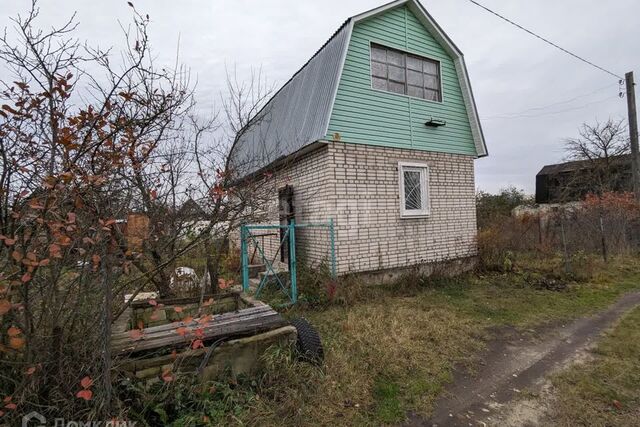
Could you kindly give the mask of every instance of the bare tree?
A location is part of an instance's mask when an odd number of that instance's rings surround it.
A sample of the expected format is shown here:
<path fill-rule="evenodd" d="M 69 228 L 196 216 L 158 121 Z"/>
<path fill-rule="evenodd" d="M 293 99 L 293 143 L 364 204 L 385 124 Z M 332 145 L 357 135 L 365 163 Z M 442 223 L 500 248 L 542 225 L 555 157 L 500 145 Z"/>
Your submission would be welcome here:
<path fill-rule="evenodd" d="M 227 92 L 222 98 L 224 126 L 217 128 L 223 135 L 212 144 L 206 144 L 202 139 L 211 128 L 210 123 L 203 126 L 194 122 L 194 128 L 197 129 L 195 141 L 195 158 L 202 191 L 199 199 L 207 212 L 210 225 L 201 235 L 204 239 L 207 269 L 209 274 L 212 293 L 217 290 L 221 260 L 231 232 L 238 229 L 241 223 L 260 220 L 261 216 L 261 209 L 272 195 L 264 188 L 267 184 L 265 180 L 243 180 L 243 168 L 232 161 L 232 152 L 234 147 L 250 127 L 258 125 L 263 118 L 260 113 L 273 92 L 273 88 L 266 84 L 260 71 L 253 71 L 248 82 L 239 81 L 235 69 L 233 73 L 227 72 Z"/>
<path fill-rule="evenodd" d="M 609 193 L 624 191 L 628 187 L 630 171 L 630 148 L 627 129 L 623 120 L 614 120 L 610 119 L 603 123 L 597 122 L 592 125 L 584 123 L 579 130 L 579 138 L 566 139 L 566 151 L 569 158 L 575 161 L 572 170 L 565 174 L 561 190 L 565 199 L 570 200 L 581 199 L 589 195 L 600 197 Z M 607 219 L 604 207 L 601 203 L 597 211 L 597 219 L 592 226 L 594 233 L 598 233 L 602 257 L 606 261 L 608 257 L 608 248 L 606 226 Z M 581 215 L 581 219 L 586 219 L 586 215 Z"/>
<path fill-rule="evenodd" d="M 609 191 L 616 191 L 623 187 L 625 177 L 628 173 L 625 166 L 628 160 L 625 156 L 630 152 L 628 134 L 624 120 L 614 120 L 610 119 L 603 123 L 597 122 L 590 124 L 584 123 L 578 131 L 579 135 L 577 138 L 570 138 L 565 140 L 565 150 L 568 160 L 579 162 L 571 173 L 567 174 L 564 191 L 567 197 L 583 196 L 590 192 L 599 194 Z"/>
<path fill-rule="evenodd" d="M 112 51 L 92 48 L 74 39 L 75 16 L 61 26 L 46 31 L 37 29 L 39 11 L 35 0 L 30 10 L 0 36 L 0 60 L 10 68 L 11 78 L 0 82 L 0 334 L 0 387 L 26 412 L 33 408 L 48 415 L 107 419 L 119 409 L 113 386 L 110 344 L 111 324 L 124 313 L 130 302 L 122 302 L 124 292 L 135 294 L 151 287 L 165 297 L 174 291 L 168 286 L 176 260 L 198 247 L 204 247 L 212 291 L 217 291 L 221 260 L 230 234 L 240 223 L 260 220 L 264 205 L 273 199 L 273 183 L 265 176 L 242 181 L 243 173 L 231 160 L 232 148 L 249 128 L 261 120 L 260 112 L 272 93 L 258 71 L 247 84 L 228 74 L 228 94 L 223 98 L 221 114 L 204 119 L 196 117 L 188 70 L 180 66 L 156 67 L 152 59 L 148 34 L 149 17 L 132 7 L 132 25 L 123 29 L 128 48 L 115 60 Z M 133 212 L 148 216 L 150 228 L 142 246 L 134 248 L 127 239 L 126 218 Z M 183 208 L 188 201 L 196 204 L 204 226 L 193 230 L 194 217 Z"/>
<path fill-rule="evenodd" d="M 0 309 L 3 351 L 0 355 L 0 380 L 4 392 L 27 412 L 30 405 L 36 405 L 39 411 L 77 416 L 89 412 L 106 420 L 114 411 L 111 381 L 110 331 L 113 311 L 119 303 L 113 288 L 137 265 L 149 280 L 158 275 L 128 251 L 120 221 L 139 202 L 150 204 L 156 190 L 139 177 L 149 169 L 158 146 L 173 132 L 179 131 L 179 124 L 193 106 L 188 76 L 183 68 L 157 70 L 151 59 L 147 29 L 149 17 L 133 10 L 133 23 L 125 32 L 128 47 L 115 64 L 111 52 L 84 46 L 72 37 L 76 24 L 73 17 L 62 26 L 44 31 L 37 29 L 38 8 L 35 0 L 28 13 L 13 20 L 14 28 L 0 36 L 0 61 L 7 65 L 13 77 L 0 83 L 0 224 Z M 89 391 L 91 381 L 79 382 L 84 375 L 93 378 L 97 393 Z M 82 399 L 94 399 L 92 407 L 82 404 Z"/>

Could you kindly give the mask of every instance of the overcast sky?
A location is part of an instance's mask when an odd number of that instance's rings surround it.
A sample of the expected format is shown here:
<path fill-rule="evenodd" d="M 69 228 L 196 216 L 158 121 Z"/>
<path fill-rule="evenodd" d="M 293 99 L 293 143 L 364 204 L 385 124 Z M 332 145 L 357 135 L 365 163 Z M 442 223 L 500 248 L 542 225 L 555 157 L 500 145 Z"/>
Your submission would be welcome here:
<path fill-rule="evenodd" d="M 545 164 L 563 160 L 563 138 L 574 136 L 581 122 L 626 117 L 626 99 L 619 99 L 617 79 L 577 61 L 491 15 L 466 0 L 424 0 L 423 4 L 464 53 L 485 134 L 490 155 L 476 162 L 477 188 L 494 191 L 511 184 L 533 193 L 536 173 Z M 198 99 L 203 111 L 209 111 L 217 104 L 225 82 L 225 66 L 237 66 L 239 77 L 248 76 L 251 67 L 261 67 L 270 82 L 279 85 L 287 81 L 348 17 L 383 4 L 383 0 L 135 0 L 136 9 L 151 16 L 151 40 L 159 62 L 173 63 L 180 37 L 180 58 L 198 80 Z M 586 58 L 621 75 L 634 69 L 640 81 L 640 0 L 480 0 L 480 2 Z M 128 23 L 131 11 L 124 0 L 41 0 L 41 24 L 46 27 L 61 22 L 77 11 L 79 38 L 104 47 L 121 45 L 122 36 L 118 21 Z M 0 0 L 0 27 L 10 26 L 9 17 L 26 10 L 30 2 L 26 0 Z"/>

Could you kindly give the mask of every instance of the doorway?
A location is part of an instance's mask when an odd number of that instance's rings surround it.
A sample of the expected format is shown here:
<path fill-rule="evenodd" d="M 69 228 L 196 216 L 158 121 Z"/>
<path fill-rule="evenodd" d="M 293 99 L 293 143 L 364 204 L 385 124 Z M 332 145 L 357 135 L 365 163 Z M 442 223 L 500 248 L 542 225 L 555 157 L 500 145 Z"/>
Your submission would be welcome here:
<path fill-rule="evenodd" d="M 295 218 L 294 193 L 293 186 L 287 185 L 279 190 L 278 194 L 279 206 L 279 222 L 281 226 L 288 226 Z M 280 258 L 281 262 L 287 262 L 288 267 L 290 267 L 289 246 L 288 238 L 286 241 L 285 236 L 286 229 L 281 227 L 280 230 L 280 240 L 282 243 L 282 247 L 280 253 Z"/>

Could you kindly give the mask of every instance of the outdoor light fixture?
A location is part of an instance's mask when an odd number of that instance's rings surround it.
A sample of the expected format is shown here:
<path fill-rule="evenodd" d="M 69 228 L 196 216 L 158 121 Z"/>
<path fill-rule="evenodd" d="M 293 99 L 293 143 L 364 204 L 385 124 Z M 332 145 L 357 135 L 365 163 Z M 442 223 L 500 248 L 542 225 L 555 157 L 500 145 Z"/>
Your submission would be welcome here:
<path fill-rule="evenodd" d="M 438 127 L 446 125 L 446 121 L 438 119 L 434 119 L 433 117 L 430 117 L 425 123 L 426 126 L 433 127 Z"/>
<path fill-rule="evenodd" d="M 426 126 L 434 127 L 438 127 L 446 125 L 446 121 L 438 119 L 434 119 L 433 117 L 430 117 L 425 123 Z"/>

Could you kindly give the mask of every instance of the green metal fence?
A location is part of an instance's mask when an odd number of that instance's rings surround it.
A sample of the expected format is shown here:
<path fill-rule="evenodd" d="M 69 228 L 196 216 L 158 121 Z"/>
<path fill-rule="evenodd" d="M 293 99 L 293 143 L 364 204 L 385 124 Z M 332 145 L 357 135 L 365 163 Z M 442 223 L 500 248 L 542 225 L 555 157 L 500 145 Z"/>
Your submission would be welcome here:
<path fill-rule="evenodd" d="M 298 224 L 293 219 L 289 225 L 242 225 L 240 230 L 243 291 L 248 293 L 250 289 L 249 256 L 249 246 L 254 246 L 254 255 L 258 255 L 264 264 L 266 271 L 256 289 L 255 295 L 258 297 L 269 281 L 269 277 L 273 279 L 280 289 L 288 298 L 291 304 L 295 304 L 298 300 L 298 285 L 297 281 L 298 259 L 296 251 L 296 230 L 317 228 L 318 229 L 327 229 L 329 242 L 329 256 L 331 275 L 335 279 L 337 275 L 337 271 L 335 251 L 335 236 L 334 223 L 332 219 L 326 222 Z M 264 235 L 259 232 L 273 232 L 280 231 L 279 245 L 274 256 L 270 257 L 265 253 Z M 289 279 L 288 283 L 280 276 L 273 266 L 279 254 L 286 250 L 288 257 L 288 273 Z"/>

